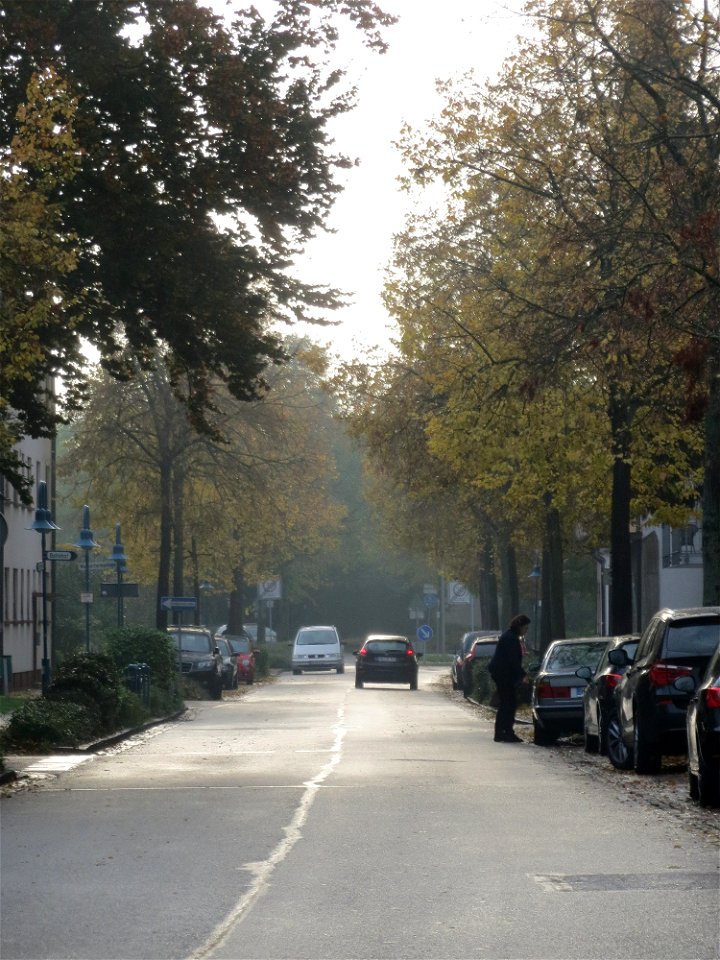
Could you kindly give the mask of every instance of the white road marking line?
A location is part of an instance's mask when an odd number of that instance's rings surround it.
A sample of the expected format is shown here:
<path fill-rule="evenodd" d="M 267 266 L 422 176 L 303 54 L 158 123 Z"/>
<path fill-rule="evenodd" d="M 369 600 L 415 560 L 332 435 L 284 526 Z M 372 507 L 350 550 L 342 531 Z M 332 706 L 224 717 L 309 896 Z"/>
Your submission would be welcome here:
<path fill-rule="evenodd" d="M 42 759 L 26 767 L 24 772 L 29 775 L 38 774 L 44 775 L 47 774 L 63 773 L 91 759 L 92 755 L 53 755 Z"/>
<path fill-rule="evenodd" d="M 292 820 L 284 829 L 285 838 L 278 843 L 264 862 L 248 863 L 242 867 L 255 877 L 250 887 L 227 916 L 214 930 L 203 945 L 191 955 L 190 960 L 200 960 L 223 943 L 232 929 L 268 887 L 275 868 L 281 864 L 302 836 L 301 829 L 307 819 L 315 798 L 322 785 L 342 759 L 343 742 L 347 731 L 344 706 L 338 709 L 336 722 L 334 726 L 335 736 L 330 759 L 306 785 L 305 791 L 299 802 Z"/>

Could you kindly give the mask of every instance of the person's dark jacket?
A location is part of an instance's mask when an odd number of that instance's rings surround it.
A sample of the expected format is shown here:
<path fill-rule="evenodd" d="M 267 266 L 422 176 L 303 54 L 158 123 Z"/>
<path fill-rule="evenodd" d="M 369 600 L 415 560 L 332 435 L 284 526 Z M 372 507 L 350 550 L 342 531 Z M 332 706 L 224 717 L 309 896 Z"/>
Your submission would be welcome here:
<path fill-rule="evenodd" d="M 520 683 L 525 675 L 525 671 L 522 665 L 522 645 L 520 636 L 512 629 L 508 628 L 499 638 L 495 652 L 488 666 L 488 670 L 495 683 Z"/>

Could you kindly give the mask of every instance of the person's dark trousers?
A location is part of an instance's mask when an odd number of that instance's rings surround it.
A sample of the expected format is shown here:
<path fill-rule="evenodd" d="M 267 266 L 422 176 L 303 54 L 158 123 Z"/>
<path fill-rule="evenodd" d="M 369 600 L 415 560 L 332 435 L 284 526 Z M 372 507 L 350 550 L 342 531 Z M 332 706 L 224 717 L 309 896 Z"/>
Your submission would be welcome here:
<path fill-rule="evenodd" d="M 516 684 L 513 682 L 496 682 L 496 685 L 499 703 L 496 715 L 495 724 L 495 737 L 496 739 L 513 735 L 513 725 L 515 720 L 516 702 Z"/>

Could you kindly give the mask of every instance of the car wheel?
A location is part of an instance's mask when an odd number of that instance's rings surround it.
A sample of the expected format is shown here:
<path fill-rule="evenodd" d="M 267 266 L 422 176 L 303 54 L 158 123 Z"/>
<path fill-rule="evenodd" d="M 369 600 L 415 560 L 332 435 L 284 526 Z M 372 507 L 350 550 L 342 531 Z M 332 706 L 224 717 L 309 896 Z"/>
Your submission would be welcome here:
<path fill-rule="evenodd" d="M 533 740 L 536 745 L 545 746 L 552 744 L 557 739 L 555 734 L 551 731 L 539 724 L 535 717 L 533 720 Z"/>
<path fill-rule="evenodd" d="M 299 675 L 301 674 L 301 670 L 296 668 L 293 668 L 293 675 Z"/>
<path fill-rule="evenodd" d="M 704 761 L 701 755 L 698 760 L 697 790 L 699 803 L 704 806 L 718 806 L 720 803 L 720 766 L 717 762 L 713 763 Z"/>
<path fill-rule="evenodd" d="M 648 738 L 643 725 L 636 714 L 634 723 L 633 738 L 633 766 L 635 771 L 640 774 L 654 774 L 659 772 L 661 768 L 661 753 L 657 745 Z"/>
<path fill-rule="evenodd" d="M 692 800 L 697 801 L 699 800 L 699 790 L 698 777 L 688 769 L 688 777 L 689 793 Z"/>
<path fill-rule="evenodd" d="M 356 674 L 355 681 L 355 688 L 358 689 L 363 689 L 363 682 L 361 678 L 359 678 Z"/>
<path fill-rule="evenodd" d="M 341 666 L 337 668 L 337 674 L 344 674 L 345 670 L 345 669 L 344 665 L 341 665 Z"/>
<path fill-rule="evenodd" d="M 417 676 L 410 681 L 410 690 L 415 692 L 418 688 L 418 681 Z"/>
<path fill-rule="evenodd" d="M 456 690 L 460 689 L 459 685 L 455 676 L 451 674 L 452 688 L 455 692 Z"/>
<path fill-rule="evenodd" d="M 607 729 L 607 754 L 613 766 L 617 769 L 625 770 L 633 768 L 633 759 L 631 751 L 629 751 L 622 738 L 619 718 L 614 716 L 608 720 Z"/>

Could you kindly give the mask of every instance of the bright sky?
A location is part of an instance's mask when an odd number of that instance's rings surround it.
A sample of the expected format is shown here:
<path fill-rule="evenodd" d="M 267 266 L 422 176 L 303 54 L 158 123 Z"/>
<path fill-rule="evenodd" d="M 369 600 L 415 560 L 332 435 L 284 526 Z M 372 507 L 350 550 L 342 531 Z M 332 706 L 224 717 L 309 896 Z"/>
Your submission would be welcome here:
<path fill-rule="evenodd" d="M 319 237 L 311 244 L 299 267 L 304 280 L 335 286 L 351 294 L 353 304 L 332 314 L 339 326 L 314 330 L 310 336 L 344 357 L 366 354 L 375 344 L 386 350 L 393 331 L 381 301 L 383 273 L 392 253 L 392 235 L 401 229 L 408 199 L 397 190 L 396 178 L 401 170 L 400 159 L 393 145 L 405 120 L 418 127 L 438 113 L 442 105 L 435 89 L 435 79 L 448 79 L 473 69 L 479 79 L 494 77 L 522 31 L 521 0 L 409 0 L 377 0 L 384 11 L 400 17 L 400 22 L 385 33 L 391 47 L 383 56 L 353 46 L 350 60 L 343 63 L 359 91 L 357 108 L 336 122 L 333 131 L 338 148 L 361 161 L 359 166 L 347 172 L 345 192 L 337 199 L 329 224 L 336 234 Z"/>

